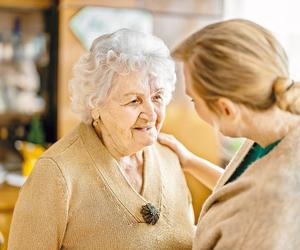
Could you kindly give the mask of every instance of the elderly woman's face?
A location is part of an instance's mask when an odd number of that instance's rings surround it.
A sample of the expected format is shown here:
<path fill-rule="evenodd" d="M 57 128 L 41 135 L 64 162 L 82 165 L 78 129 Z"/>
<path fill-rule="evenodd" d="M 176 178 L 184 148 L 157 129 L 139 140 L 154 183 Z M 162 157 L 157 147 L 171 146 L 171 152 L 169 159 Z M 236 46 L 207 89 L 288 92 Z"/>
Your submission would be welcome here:
<path fill-rule="evenodd" d="M 157 137 L 165 116 L 165 109 L 166 105 L 164 99 L 164 88 L 157 85 L 155 81 L 151 81 L 147 83 L 142 82 L 141 73 L 131 73 L 130 75 L 124 76 L 118 76 L 111 90 L 108 95 L 106 100 L 100 109 L 100 116 L 105 130 L 109 135 L 113 142 L 120 150 L 127 151 L 131 153 L 139 151 L 144 147 L 153 144 Z"/>

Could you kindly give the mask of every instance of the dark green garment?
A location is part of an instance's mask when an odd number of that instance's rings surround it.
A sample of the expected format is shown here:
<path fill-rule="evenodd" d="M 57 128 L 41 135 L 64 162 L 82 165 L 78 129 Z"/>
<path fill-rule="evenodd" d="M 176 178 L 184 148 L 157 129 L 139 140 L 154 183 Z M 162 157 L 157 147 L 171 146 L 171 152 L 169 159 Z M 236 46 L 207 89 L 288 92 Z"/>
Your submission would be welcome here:
<path fill-rule="evenodd" d="M 243 160 L 229 179 L 226 183 L 226 184 L 235 180 L 246 171 L 249 166 L 254 162 L 259 159 L 268 154 L 281 140 L 279 140 L 271 144 L 264 148 L 263 148 L 259 145 L 260 144 L 254 143 L 252 147 L 247 154 Z"/>

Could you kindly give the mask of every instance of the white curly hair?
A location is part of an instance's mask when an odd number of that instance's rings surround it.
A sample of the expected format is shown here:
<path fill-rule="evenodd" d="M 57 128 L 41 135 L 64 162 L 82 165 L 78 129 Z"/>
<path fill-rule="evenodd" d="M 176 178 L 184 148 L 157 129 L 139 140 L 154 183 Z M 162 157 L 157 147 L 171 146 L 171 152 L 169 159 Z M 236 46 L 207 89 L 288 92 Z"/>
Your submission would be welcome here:
<path fill-rule="evenodd" d="M 127 29 L 121 29 L 113 33 L 103 35 L 95 39 L 89 52 L 82 56 L 74 66 L 73 71 L 73 78 L 70 80 L 69 85 L 71 98 L 72 110 L 79 115 L 83 122 L 88 123 L 92 122 L 91 110 L 100 105 L 105 99 L 114 82 L 114 79 L 119 75 L 128 75 L 132 72 L 140 72 L 146 84 L 154 77 L 156 82 L 163 86 L 165 90 L 165 100 L 166 104 L 170 102 L 173 90 L 175 89 L 176 76 L 174 62 L 170 56 L 169 50 L 162 40 L 152 35 L 146 34 L 140 32 Z"/>

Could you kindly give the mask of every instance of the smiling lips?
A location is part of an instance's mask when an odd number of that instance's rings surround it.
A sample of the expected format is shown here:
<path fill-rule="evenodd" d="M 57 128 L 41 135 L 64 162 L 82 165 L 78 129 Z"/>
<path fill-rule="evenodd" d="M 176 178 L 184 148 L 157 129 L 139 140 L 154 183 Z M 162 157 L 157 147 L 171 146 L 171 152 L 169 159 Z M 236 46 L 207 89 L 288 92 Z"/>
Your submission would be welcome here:
<path fill-rule="evenodd" d="M 139 127 L 134 127 L 134 129 L 135 129 L 142 132 L 146 132 L 153 128 L 155 126 L 143 126 Z"/>

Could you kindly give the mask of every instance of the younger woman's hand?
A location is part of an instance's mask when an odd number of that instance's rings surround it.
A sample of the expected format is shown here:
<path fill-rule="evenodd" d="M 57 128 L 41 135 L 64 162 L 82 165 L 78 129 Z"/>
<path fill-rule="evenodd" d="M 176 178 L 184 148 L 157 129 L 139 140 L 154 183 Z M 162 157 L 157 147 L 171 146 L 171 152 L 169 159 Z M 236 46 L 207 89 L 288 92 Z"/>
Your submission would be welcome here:
<path fill-rule="evenodd" d="M 197 156 L 191 152 L 180 142 L 173 136 L 171 135 L 160 133 L 158 137 L 158 141 L 162 144 L 167 146 L 177 154 L 179 158 L 182 167 L 184 171 L 189 173 L 211 190 L 214 188 L 218 180 L 224 171 L 222 168 L 202 158 Z"/>
<path fill-rule="evenodd" d="M 193 153 L 191 152 L 180 142 L 172 135 L 163 133 L 160 133 L 158 137 L 158 141 L 162 144 L 169 147 L 172 150 L 176 153 L 178 157 L 183 168 L 187 165 L 187 162 L 193 157 Z"/>

